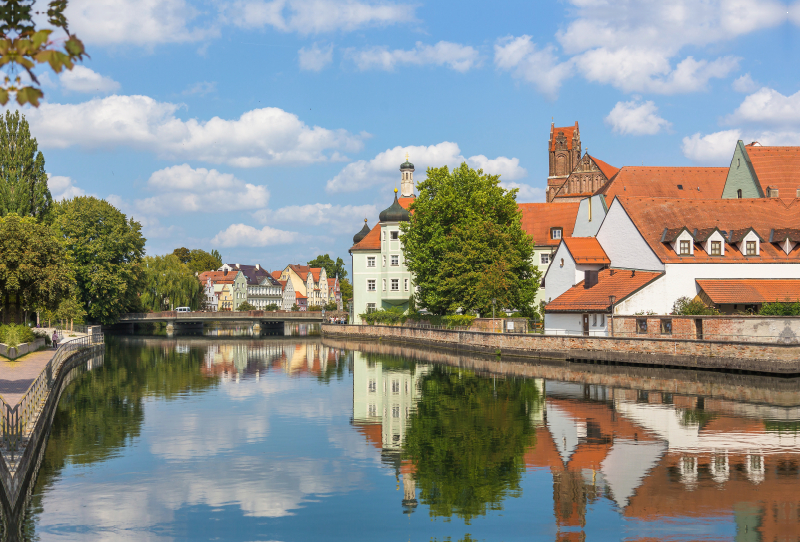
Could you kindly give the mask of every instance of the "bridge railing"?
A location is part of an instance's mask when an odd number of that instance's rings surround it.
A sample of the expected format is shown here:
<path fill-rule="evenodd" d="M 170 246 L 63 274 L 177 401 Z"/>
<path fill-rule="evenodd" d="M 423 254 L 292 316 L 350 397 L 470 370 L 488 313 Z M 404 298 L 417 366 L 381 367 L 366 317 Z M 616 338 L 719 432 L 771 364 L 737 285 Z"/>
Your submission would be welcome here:
<path fill-rule="evenodd" d="M 64 362 L 75 353 L 104 343 L 104 336 L 98 333 L 63 342 L 57 349 L 53 357 L 34 381 L 17 404 L 12 407 L 0 396 L 0 440 L 3 446 L 13 452 L 17 450 L 29 425 L 35 421 L 40 406 L 45 399 Z"/>
<path fill-rule="evenodd" d="M 130 313 L 120 315 L 119 320 L 128 322 L 133 321 L 161 320 L 165 319 L 188 320 L 196 320 L 200 319 L 209 320 L 229 320 L 257 318 L 261 317 L 266 318 L 279 318 L 284 317 L 294 319 L 322 319 L 322 312 L 294 311 L 272 311 L 254 310 L 252 311 L 229 311 L 207 312 L 186 312 L 168 311 L 148 313 Z"/>

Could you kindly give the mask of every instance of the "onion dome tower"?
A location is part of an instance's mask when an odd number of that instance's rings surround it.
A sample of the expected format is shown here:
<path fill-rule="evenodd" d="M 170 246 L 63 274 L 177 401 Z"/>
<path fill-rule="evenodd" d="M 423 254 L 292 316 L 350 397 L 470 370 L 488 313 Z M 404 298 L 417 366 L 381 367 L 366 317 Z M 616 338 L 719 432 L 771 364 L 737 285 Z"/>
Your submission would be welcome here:
<path fill-rule="evenodd" d="M 398 203 L 397 188 L 394 189 L 395 194 L 394 201 L 391 206 L 380 213 L 379 217 L 380 223 L 410 221 L 410 213 Z"/>
<path fill-rule="evenodd" d="M 353 244 L 355 245 L 361 242 L 367 235 L 371 231 L 367 224 L 367 220 L 365 217 L 364 221 L 364 225 L 360 231 L 353 237 Z"/>
<path fill-rule="evenodd" d="M 414 189 L 413 174 L 415 169 L 413 164 L 408 159 L 408 154 L 406 154 L 406 161 L 400 165 L 401 177 L 401 197 L 405 198 L 414 196 Z"/>

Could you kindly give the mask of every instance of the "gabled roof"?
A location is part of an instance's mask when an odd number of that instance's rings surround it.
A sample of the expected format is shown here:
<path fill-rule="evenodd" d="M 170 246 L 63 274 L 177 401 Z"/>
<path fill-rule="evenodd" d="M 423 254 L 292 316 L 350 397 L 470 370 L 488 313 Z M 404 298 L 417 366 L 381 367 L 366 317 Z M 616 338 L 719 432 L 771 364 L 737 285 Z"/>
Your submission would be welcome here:
<path fill-rule="evenodd" d="M 727 240 L 731 243 L 738 243 L 742 242 L 745 237 L 751 232 L 755 233 L 759 240 L 763 242 L 763 238 L 751 227 L 748 227 L 734 230 L 732 230 L 729 232 Z"/>
<path fill-rule="evenodd" d="M 567 127 L 555 127 L 551 126 L 551 133 L 552 135 L 550 145 L 550 150 L 553 151 L 555 150 L 555 142 L 559 132 L 563 132 L 565 137 L 567 141 L 567 149 L 571 150 L 574 147 L 572 146 L 574 133 L 577 128 L 578 128 L 577 123 L 573 126 Z"/>
<path fill-rule="evenodd" d="M 245 277 L 248 285 L 258 285 L 264 277 L 268 275 L 268 272 L 261 266 L 256 267 L 255 265 L 243 264 L 225 264 L 229 267 L 231 267 L 234 272 L 237 270 L 241 271 Z"/>
<path fill-rule="evenodd" d="M 409 209 L 410 204 L 414 202 L 416 198 L 417 197 L 413 195 L 409 197 L 399 197 L 398 200 L 399 205 L 403 208 L 407 210 Z"/>
<path fill-rule="evenodd" d="M 692 233 L 688 229 L 685 225 L 677 228 L 664 228 L 664 231 L 662 232 L 661 241 L 663 243 L 669 242 L 670 243 L 675 242 L 682 232 L 686 231 L 693 237 Z"/>
<path fill-rule="evenodd" d="M 285 290 L 288 282 L 289 284 L 290 282 L 291 281 L 278 280 L 278 282 L 281 286 L 282 290 Z"/>
<path fill-rule="evenodd" d="M 367 235 L 358 243 L 350 248 L 350 252 L 360 250 L 380 250 L 381 247 L 380 242 L 380 228 L 381 224 L 377 223 Z"/>
<path fill-rule="evenodd" d="M 288 267 L 292 269 L 304 282 L 307 280 L 307 276 L 311 269 L 310 267 L 306 265 L 290 264 Z"/>
<path fill-rule="evenodd" d="M 521 220 L 522 229 L 532 236 L 536 246 L 556 246 L 560 243 L 560 239 L 551 239 L 551 228 L 558 227 L 563 229 L 562 238 L 571 237 L 579 208 L 581 202 L 566 202 L 562 203 L 522 203 L 517 205 L 522 215 Z"/>
<path fill-rule="evenodd" d="M 621 170 L 593 156 L 589 155 L 591 159 L 598 167 L 605 176 L 609 180 Z"/>
<path fill-rule="evenodd" d="M 335 278 L 328 278 L 327 281 L 328 287 L 330 291 L 336 287 L 337 279 Z"/>
<path fill-rule="evenodd" d="M 307 299 L 307 296 L 303 295 L 298 292 L 295 293 L 295 298 L 298 299 Z"/>
<path fill-rule="evenodd" d="M 577 264 L 610 264 L 611 262 L 597 239 L 593 237 L 570 237 L 562 239 L 565 245 L 566 245 L 570 253 Z"/>
<path fill-rule="evenodd" d="M 278 270 L 271 272 L 271 276 L 277 280 L 279 280 L 282 274 L 282 272 Z"/>
<path fill-rule="evenodd" d="M 769 236 L 769 242 L 774 243 L 782 242 L 788 239 L 792 242 L 796 243 L 800 242 L 800 229 L 789 228 L 772 229 Z"/>
<path fill-rule="evenodd" d="M 609 295 L 616 296 L 615 305 L 643 287 L 661 277 L 663 273 L 644 271 L 636 271 L 616 269 L 603 269 L 598 274 L 598 283 L 588 289 L 584 288 L 584 281 L 580 282 L 549 303 L 545 307 L 545 312 L 580 312 L 584 311 L 603 312 L 610 312 L 610 306 Z"/>
<path fill-rule="evenodd" d="M 714 232 L 719 232 L 722 237 L 725 238 L 725 234 L 717 227 L 712 227 L 708 228 L 695 228 L 692 234 L 696 242 L 704 242 L 708 240 Z"/>
<path fill-rule="evenodd" d="M 210 279 L 214 283 L 221 281 L 228 281 L 232 284 L 235 278 L 238 273 L 238 271 L 234 269 L 226 273 L 223 271 L 208 271 L 198 274 L 198 280 L 204 283 Z"/>
<path fill-rule="evenodd" d="M 752 143 L 744 147 L 763 191 L 766 196 L 768 186 L 778 189 L 778 196 L 782 199 L 793 199 L 797 197 L 797 191 L 800 186 L 800 178 L 797 177 L 800 170 L 800 147 L 776 146 L 762 146 Z"/>
<path fill-rule="evenodd" d="M 729 168 L 713 167 L 661 167 L 627 166 L 620 169 L 608 183 L 595 193 L 607 195 L 607 201 L 612 201 L 615 196 L 661 197 L 687 199 L 714 199 L 721 198 L 728 174 Z"/>
<path fill-rule="evenodd" d="M 322 268 L 310 268 L 310 272 L 312 275 L 314 282 L 317 283 L 319 282 Z"/>
<path fill-rule="evenodd" d="M 718 227 L 725 234 L 733 230 L 745 230 L 752 227 L 761 239 L 768 238 L 771 229 L 800 227 L 800 205 L 797 200 L 787 201 L 777 198 L 728 199 L 699 200 L 618 196 L 612 206 L 620 203 L 647 243 L 662 262 L 723 263 L 763 262 L 768 263 L 791 261 L 800 261 L 797 248 L 787 254 L 773 244 L 762 243 L 759 256 L 745 256 L 727 236 L 724 256 L 710 256 L 702 250 L 695 250 L 692 257 L 680 256 L 668 245 L 661 242 L 664 228 L 671 229 L 687 227 L 691 230 Z"/>
<path fill-rule="evenodd" d="M 696 279 L 697 283 L 714 304 L 755 304 L 770 303 L 778 301 L 800 301 L 800 279 Z"/>

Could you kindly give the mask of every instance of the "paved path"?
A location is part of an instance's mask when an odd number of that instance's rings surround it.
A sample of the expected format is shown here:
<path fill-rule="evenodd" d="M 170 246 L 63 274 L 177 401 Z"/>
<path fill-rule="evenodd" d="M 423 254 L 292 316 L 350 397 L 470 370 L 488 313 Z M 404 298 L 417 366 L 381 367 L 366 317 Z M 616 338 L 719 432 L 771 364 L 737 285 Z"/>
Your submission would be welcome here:
<path fill-rule="evenodd" d="M 15 361 L 0 360 L 0 394 L 9 406 L 14 406 L 23 396 L 31 384 L 39 375 L 55 353 L 54 349 L 50 348 L 31 353 Z"/>

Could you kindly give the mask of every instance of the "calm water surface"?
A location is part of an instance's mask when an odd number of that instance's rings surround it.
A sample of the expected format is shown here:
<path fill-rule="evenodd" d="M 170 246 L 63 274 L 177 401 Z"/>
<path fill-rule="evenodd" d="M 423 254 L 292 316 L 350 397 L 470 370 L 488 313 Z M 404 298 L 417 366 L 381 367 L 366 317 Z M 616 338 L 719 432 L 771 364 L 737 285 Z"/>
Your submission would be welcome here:
<path fill-rule="evenodd" d="M 796 380 L 574 365 L 525 365 L 382 345 L 330 341 L 317 338 L 119 337 L 110 339 L 102 366 L 84 374 L 62 396 L 28 512 L 25 533 L 35 540 L 395 540 L 399 541 L 492 540 L 725 540 L 748 541 L 797 540 L 800 535 L 800 442 L 798 438 L 800 394 Z"/>

